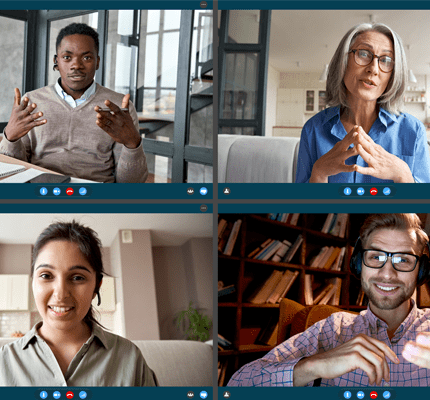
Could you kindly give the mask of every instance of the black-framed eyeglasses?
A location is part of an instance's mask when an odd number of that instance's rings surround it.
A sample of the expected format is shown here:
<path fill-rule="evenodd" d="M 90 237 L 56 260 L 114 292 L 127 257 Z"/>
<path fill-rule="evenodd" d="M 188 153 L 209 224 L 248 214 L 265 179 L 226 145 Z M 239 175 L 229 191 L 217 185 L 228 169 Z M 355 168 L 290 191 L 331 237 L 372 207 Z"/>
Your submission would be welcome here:
<path fill-rule="evenodd" d="M 412 272 L 415 268 L 420 257 L 416 255 L 407 253 L 391 253 L 380 250 L 365 249 L 362 251 L 363 257 L 363 262 L 366 267 L 379 269 L 383 267 L 386 263 L 389 257 L 391 258 L 391 262 L 394 269 L 401 272 Z"/>
<path fill-rule="evenodd" d="M 374 54 L 370 51 L 365 49 L 354 49 L 348 53 L 354 53 L 354 60 L 356 64 L 362 66 L 366 66 L 370 64 L 376 57 L 378 60 L 378 64 L 381 71 L 386 72 L 391 72 L 394 68 L 395 63 L 393 58 L 389 56 L 384 55 L 382 56 L 378 56 Z"/>

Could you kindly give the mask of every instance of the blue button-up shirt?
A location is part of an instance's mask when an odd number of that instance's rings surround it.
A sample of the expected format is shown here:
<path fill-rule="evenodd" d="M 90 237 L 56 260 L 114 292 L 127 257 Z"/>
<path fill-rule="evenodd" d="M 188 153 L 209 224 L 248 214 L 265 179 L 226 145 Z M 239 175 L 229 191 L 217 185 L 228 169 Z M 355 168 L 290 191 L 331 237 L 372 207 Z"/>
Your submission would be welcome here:
<path fill-rule="evenodd" d="M 430 157 L 424 125 L 416 118 L 409 114 L 403 113 L 398 116 L 392 114 L 381 108 L 378 117 L 368 133 L 375 143 L 381 145 L 384 149 L 407 163 L 416 182 L 425 183 L 430 183 Z M 323 155 L 332 149 L 334 145 L 345 137 L 347 133 L 340 119 L 340 107 L 333 107 L 322 111 L 309 120 L 303 127 L 300 144 L 296 177 L 296 183 L 304 183 L 309 181 L 314 163 Z M 393 182 L 389 180 L 383 180 L 356 172 L 349 173 L 345 172 L 328 177 L 328 183 L 372 183 Z M 356 164 L 365 167 L 369 165 L 358 155 L 345 160 L 347 165 Z"/>

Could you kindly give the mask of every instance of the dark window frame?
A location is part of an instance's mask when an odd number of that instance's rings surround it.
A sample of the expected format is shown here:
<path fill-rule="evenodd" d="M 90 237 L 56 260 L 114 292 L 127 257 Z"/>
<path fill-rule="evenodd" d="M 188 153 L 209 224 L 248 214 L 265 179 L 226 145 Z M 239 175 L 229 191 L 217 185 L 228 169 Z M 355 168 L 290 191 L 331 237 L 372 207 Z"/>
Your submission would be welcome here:
<path fill-rule="evenodd" d="M 229 17 L 230 10 L 223 10 L 221 13 L 221 21 L 219 35 L 219 88 L 218 86 L 219 100 L 218 106 L 219 112 L 218 127 L 220 135 L 223 127 L 254 128 L 256 136 L 265 136 L 265 121 L 266 99 L 269 47 L 271 10 L 260 10 L 259 35 L 258 44 L 229 43 L 228 35 Z M 224 92 L 226 73 L 226 58 L 227 54 L 238 54 L 236 53 L 249 54 L 258 54 L 259 56 L 257 71 L 257 95 L 255 119 L 227 119 L 221 118 L 223 110 Z"/>

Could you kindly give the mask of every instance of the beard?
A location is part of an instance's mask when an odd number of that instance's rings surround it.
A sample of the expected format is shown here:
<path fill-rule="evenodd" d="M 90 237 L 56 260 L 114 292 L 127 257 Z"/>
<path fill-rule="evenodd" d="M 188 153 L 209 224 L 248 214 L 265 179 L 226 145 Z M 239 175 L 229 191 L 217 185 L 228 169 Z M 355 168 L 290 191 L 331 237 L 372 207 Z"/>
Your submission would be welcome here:
<path fill-rule="evenodd" d="M 415 289 L 415 285 L 408 287 L 405 286 L 403 282 L 384 282 L 373 279 L 366 281 L 361 278 L 361 285 L 364 292 L 368 298 L 370 303 L 382 310 L 392 310 L 398 308 L 402 304 L 407 301 L 411 298 Z M 381 283 L 390 284 L 398 286 L 395 290 L 397 293 L 394 295 L 388 296 L 384 296 L 375 291 L 374 284 Z"/>

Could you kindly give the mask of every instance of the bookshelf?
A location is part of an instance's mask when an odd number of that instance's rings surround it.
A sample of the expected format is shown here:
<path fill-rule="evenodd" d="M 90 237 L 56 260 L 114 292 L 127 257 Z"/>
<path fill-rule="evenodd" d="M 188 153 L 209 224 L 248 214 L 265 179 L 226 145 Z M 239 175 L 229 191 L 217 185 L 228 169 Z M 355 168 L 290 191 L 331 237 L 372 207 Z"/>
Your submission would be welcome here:
<path fill-rule="evenodd" d="M 347 310 L 358 312 L 365 309 L 365 305 L 355 305 L 360 291 L 360 283 L 349 270 L 349 261 L 362 224 L 367 214 L 348 214 L 344 238 L 321 232 L 328 214 L 300 214 L 296 225 L 269 219 L 267 214 L 224 214 L 219 216 L 219 222 L 222 218 L 232 224 L 239 219 L 243 221 L 230 257 L 218 252 L 218 278 L 226 285 L 235 285 L 236 292 L 218 298 L 218 332 L 232 343 L 231 348 L 218 350 L 220 365 L 227 365 L 222 385 L 226 385 L 233 373 L 245 364 L 261 357 L 276 345 L 263 345 L 256 340 L 261 331 L 272 321 L 279 319 L 279 304 L 254 304 L 249 302 L 249 298 L 267 279 L 274 270 L 283 271 L 288 270 L 300 272 L 285 297 L 305 305 L 305 277 L 307 273 L 317 280 L 324 281 L 336 277 L 341 279 L 341 289 L 338 307 Z M 285 239 L 293 243 L 298 235 L 302 235 L 303 241 L 289 263 L 257 260 L 247 257 L 251 252 L 269 238 L 281 241 Z M 345 247 L 345 253 L 339 270 L 323 269 L 309 267 L 312 260 L 324 246 Z M 425 306 L 429 304 L 420 304 L 421 298 L 419 293 L 418 306 Z"/>
<path fill-rule="evenodd" d="M 243 221 L 235 244 L 230 257 L 219 252 L 218 261 L 218 278 L 226 285 L 235 285 L 236 292 L 218 298 L 219 333 L 233 343 L 231 348 L 219 351 L 219 361 L 224 362 L 228 359 L 227 369 L 223 384 L 226 385 L 232 374 L 243 365 L 262 356 L 274 347 L 274 343 L 270 345 L 261 344 L 256 340 L 260 332 L 272 321 L 279 320 L 279 304 L 252 304 L 249 299 L 269 277 L 274 270 L 283 272 L 287 270 L 298 271 L 298 275 L 285 296 L 305 305 L 305 274 L 311 274 L 319 279 L 342 278 L 342 289 L 339 307 L 346 309 L 361 309 L 365 307 L 356 307 L 347 290 L 353 280 L 356 287 L 355 293 L 357 297 L 360 285 L 351 275 L 348 266 L 351 251 L 349 246 L 356 240 L 349 238 L 349 220 L 347 224 L 345 237 L 341 238 L 321 231 L 327 218 L 327 214 L 300 214 L 296 225 L 269 219 L 267 214 L 250 215 L 236 214 L 219 215 L 219 221 L 223 219 L 231 225 L 239 219 Z M 269 238 L 281 241 L 285 240 L 294 243 L 299 235 L 302 235 L 303 241 L 289 263 L 257 260 L 247 256 Z M 340 271 L 325 270 L 309 267 L 309 260 L 324 246 L 348 247 Z"/>

